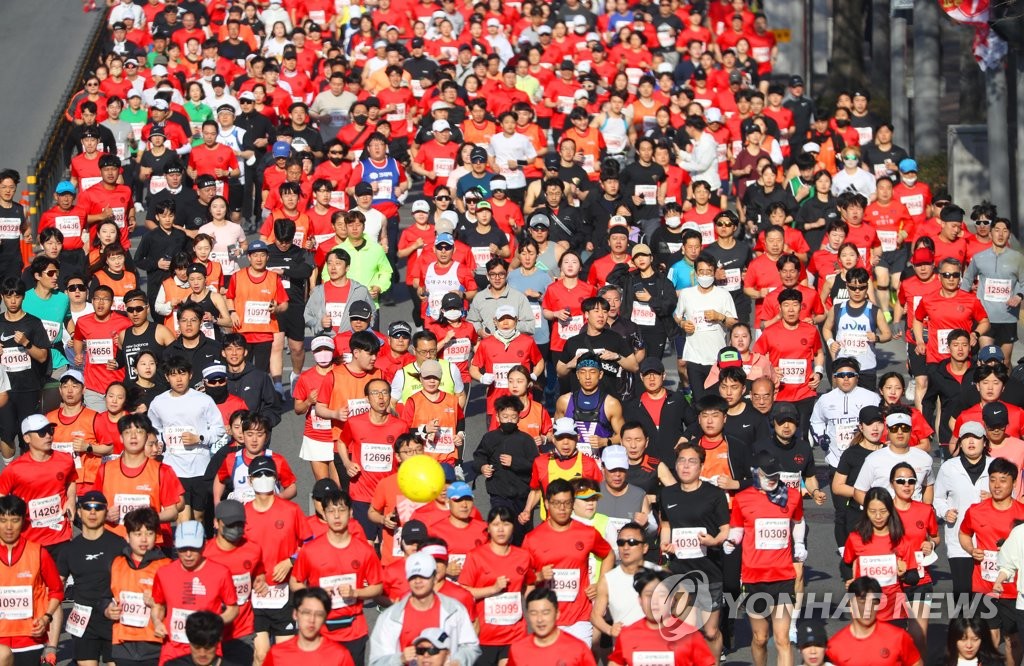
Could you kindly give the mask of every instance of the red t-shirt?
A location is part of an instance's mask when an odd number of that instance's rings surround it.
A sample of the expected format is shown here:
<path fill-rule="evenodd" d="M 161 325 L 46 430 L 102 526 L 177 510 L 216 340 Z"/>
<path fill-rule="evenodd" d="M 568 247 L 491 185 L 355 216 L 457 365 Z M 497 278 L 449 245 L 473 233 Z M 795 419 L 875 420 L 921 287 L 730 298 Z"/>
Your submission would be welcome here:
<path fill-rule="evenodd" d="M 788 498 L 785 508 L 773 504 L 762 491 L 749 487 L 734 495 L 729 526 L 744 528 L 741 578 L 747 583 L 762 583 L 795 580 L 795 571 L 793 566 L 791 524 L 799 521 L 804 517 L 799 489 L 788 488 Z"/>
<path fill-rule="evenodd" d="M 161 663 L 190 654 L 189 644 L 185 631 L 186 618 L 193 612 L 200 611 L 222 612 L 223 607 L 237 604 L 236 588 L 228 568 L 217 562 L 206 560 L 195 571 L 186 571 L 179 561 L 157 570 L 152 591 L 153 602 L 166 606 L 165 625 L 167 629 L 167 638 L 162 647 L 160 659 Z"/>
<path fill-rule="evenodd" d="M 332 424 L 330 419 L 323 419 L 315 415 L 315 403 L 307 410 L 303 432 L 303 436 L 319 442 L 329 443 L 333 442 L 332 433 Z M 322 391 L 325 378 L 330 375 L 330 367 L 325 375 L 318 372 L 318 367 L 314 366 L 301 373 L 295 387 L 293 398 L 297 401 L 305 401 L 313 390 L 318 390 L 318 397 Z"/>
<path fill-rule="evenodd" d="M 926 221 L 928 209 L 932 202 L 932 194 L 928 185 L 918 180 L 913 186 L 908 186 L 901 181 L 894 186 L 893 195 L 894 199 L 906 208 L 914 223 L 920 224 Z"/>
<path fill-rule="evenodd" d="M 950 332 L 955 329 L 973 330 L 975 324 L 988 318 L 987 313 L 979 299 L 973 294 L 959 289 L 953 296 L 948 298 L 939 293 L 931 298 L 922 299 L 914 312 L 915 319 L 926 323 L 928 334 L 926 349 L 926 359 L 928 363 L 937 363 L 949 357 L 947 337 Z"/>
<path fill-rule="evenodd" d="M 27 451 L 8 464 L 0 475 L 0 495 L 16 495 L 28 504 L 28 519 L 23 533 L 27 539 L 44 546 L 53 545 L 69 541 L 72 537 L 72 525 L 63 509 L 67 505 L 69 485 L 78 479 L 74 460 L 69 454 L 53 451 L 45 461 L 35 461 Z"/>
<path fill-rule="evenodd" d="M 384 346 L 379 353 L 375 364 L 375 368 L 381 371 L 384 377 L 387 381 L 392 382 L 396 374 L 406 365 L 415 361 L 415 356 L 409 352 L 405 352 L 396 358 L 391 350 L 389 346 Z"/>
<path fill-rule="evenodd" d="M 907 330 L 904 340 L 913 345 L 915 341 L 913 334 L 913 323 L 918 306 L 924 298 L 937 294 L 941 288 L 941 282 L 937 274 L 933 274 L 932 279 L 927 282 L 923 282 L 915 275 L 901 281 L 898 292 L 898 300 L 905 309 L 906 313 L 906 324 Z"/>
<path fill-rule="evenodd" d="M 421 635 L 423 631 L 429 628 L 441 627 L 442 611 L 440 599 L 435 595 L 432 606 L 424 611 L 418 610 L 410 604 L 406 604 L 403 618 L 402 627 L 399 637 L 399 649 L 404 650 L 404 648 L 412 645 L 416 638 Z"/>
<path fill-rule="evenodd" d="M 888 537 L 876 536 L 865 543 L 858 532 L 854 531 L 849 534 L 844 546 L 843 561 L 853 567 L 853 577 L 867 576 L 873 578 L 881 585 L 884 601 L 878 609 L 878 619 L 886 621 L 907 618 L 906 598 L 903 593 L 904 585 L 898 578 L 897 561 L 901 559 L 905 562 L 908 570 L 918 567 L 915 551 L 920 542 L 905 538 L 894 546 Z"/>
<path fill-rule="evenodd" d="M 904 540 L 915 550 L 915 558 L 918 564 L 918 573 L 920 577 L 920 584 L 927 584 L 932 582 L 929 570 L 920 563 L 924 553 L 920 550 L 921 545 L 928 536 L 934 537 L 938 535 L 938 527 L 935 512 L 932 506 L 912 499 L 910 507 L 906 510 L 897 510 L 904 527 Z"/>
<path fill-rule="evenodd" d="M 100 214 L 106 206 L 111 209 L 114 219 L 121 231 L 120 238 L 122 246 L 127 252 L 130 248 L 128 221 L 129 214 L 133 211 L 134 201 L 130 188 L 125 185 L 115 185 L 109 190 L 105 184 L 101 183 L 81 193 L 78 200 L 78 206 L 86 210 L 88 215 Z M 95 229 L 99 224 L 94 224 L 90 234 L 95 245 Z"/>
<path fill-rule="evenodd" d="M 913 639 L 908 632 L 887 622 L 878 620 L 871 635 L 865 638 L 854 637 L 848 625 L 828 640 L 826 659 L 836 666 L 913 666 L 921 661 L 921 656 L 916 647 Z"/>
<path fill-rule="evenodd" d="M 263 661 L 263 666 L 291 666 L 304 663 L 317 663 L 322 665 L 341 666 L 356 666 L 348 649 L 339 643 L 325 636 L 320 636 L 320 644 L 315 650 L 307 651 L 300 648 L 297 639 L 290 640 L 274 644 Z M 311 658 L 310 662 L 303 661 Z"/>
<path fill-rule="evenodd" d="M 777 259 L 773 260 L 767 254 L 762 254 L 752 260 L 743 277 L 743 287 L 754 289 L 777 289 L 782 287 L 782 281 L 776 263 Z M 755 305 L 754 322 L 761 322 L 763 318 L 762 311 L 764 298 L 757 298 L 753 301 Z"/>
<path fill-rule="evenodd" d="M 590 647 L 577 638 L 559 629 L 559 636 L 552 644 L 545 646 L 538 646 L 533 636 L 529 635 L 509 645 L 509 658 L 506 666 L 538 666 L 542 664 L 557 664 L 567 666 L 596 666 L 596 662 Z"/>
<path fill-rule="evenodd" d="M 522 365 L 532 372 L 541 360 L 542 356 L 533 336 L 520 334 L 507 344 L 493 335 L 483 339 L 478 346 L 471 363 L 483 373 L 494 373 L 495 382 L 487 388 L 487 404 L 486 409 L 488 414 L 494 414 L 494 403 L 496 399 L 510 394 L 508 387 L 508 371 L 515 365 Z"/>
<path fill-rule="evenodd" d="M 531 489 L 545 491 L 550 481 L 550 465 L 553 461 L 561 470 L 571 470 L 579 462 L 581 469 L 581 476 L 599 482 L 603 481 L 603 475 L 599 464 L 595 458 L 579 452 L 576 459 L 566 460 L 556 460 L 549 454 L 540 455 L 534 459 L 530 484 Z"/>
<path fill-rule="evenodd" d="M 428 533 L 433 537 L 444 539 L 447 545 L 450 563 L 459 562 L 465 562 L 467 555 L 488 541 L 487 525 L 485 521 L 471 517 L 469 524 L 464 527 L 458 527 L 452 524 L 449 515 L 428 524 Z M 460 575 L 459 580 L 463 582 Z"/>
<path fill-rule="evenodd" d="M 365 540 L 358 539 L 350 535 L 349 542 L 345 547 L 339 547 L 331 543 L 328 536 L 324 535 L 306 544 L 300 551 L 291 575 L 294 579 L 307 585 L 331 589 L 346 584 L 359 588 L 381 584 L 384 572 L 375 551 Z M 363 611 L 363 600 L 347 600 L 330 592 L 332 599 L 332 608 L 328 616 L 330 620 L 353 617 L 353 622 L 347 626 L 328 632 L 331 638 L 342 642 L 355 640 L 367 636 L 368 628 Z"/>
<path fill-rule="evenodd" d="M 616 639 L 614 650 L 609 657 L 609 661 L 621 664 L 633 663 L 637 653 L 652 653 L 665 658 L 664 662 L 658 660 L 650 663 L 663 663 L 686 664 L 690 666 L 713 666 L 716 662 L 706 641 L 698 629 L 689 625 L 678 624 L 670 628 L 650 628 L 646 619 L 642 619 L 624 628 Z"/>
<path fill-rule="evenodd" d="M 120 312 L 111 312 L 106 320 L 100 321 L 94 313 L 83 315 L 76 323 L 73 339 L 83 341 L 85 361 L 84 370 L 85 388 L 103 394 L 111 383 L 124 380 L 126 369 L 109 370 L 106 366 L 107 360 L 115 359 L 118 351 L 116 344 L 117 333 L 132 326 L 130 320 Z"/>
<path fill-rule="evenodd" d="M 866 260 L 868 254 L 872 248 L 880 247 L 881 243 L 875 229 L 866 219 L 863 223 L 857 226 L 849 225 L 849 230 L 845 241 L 851 243 L 857 247 L 862 260 Z"/>
<path fill-rule="evenodd" d="M 424 195 L 431 198 L 438 187 L 447 182 L 448 176 L 457 166 L 458 145 L 451 141 L 443 145 L 432 139 L 421 146 L 414 161 L 427 171 L 435 171 L 436 179 L 427 179 L 424 183 Z"/>
<path fill-rule="evenodd" d="M 508 555 L 496 554 L 489 544 L 484 544 L 471 551 L 467 557 L 459 578 L 461 584 L 472 588 L 487 587 L 494 584 L 499 576 L 508 576 L 509 584 L 502 593 L 476 601 L 476 616 L 480 619 L 479 638 L 482 645 L 508 645 L 524 637 L 526 633 L 523 604 L 519 596 L 526 586 L 535 583 L 535 572 L 531 566 L 530 554 L 521 548 L 511 546 Z"/>
<path fill-rule="evenodd" d="M 369 412 L 352 417 L 345 422 L 341 429 L 340 441 L 346 445 L 351 461 L 359 465 L 361 472 L 351 479 L 349 491 L 353 501 L 367 503 L 372 501 L 375 489 L 380 482 L 398 470 L 398 463 L 394 453 L 394 444 L 397 438 L 408 431 L 408 425 L 401 419 L 390 414 L 383 425 L 371 424 Z"/>
<path fill-rule="evenodd" d="M 801 321 L 792 330 L 781 320 L 764 330 L 754 345 L 754 351 L 768 356 L 773 366 L 780 371 L 781 381 L 779 391 L 776 400 L 782 402 L 793 402 L 817 396 L 816 392 L 809 387 L 808 383 L 812 376 L 816 354 L 821 348 L 820 334 L 815 326 Z"/>
<path fill-rule="evenodd" d="M 463 381 L 468 384 L 470 380 L 469 369 L 469 360 L 478 339 L 478 335 L 475 326 L 464 319 L 452 322 L 442 319 L 437 320 L 428 320 L 423 327 L 436 335 L 439 342 L 439 358 L 447 360 L 457 367 L 460 372 Z M 453 337 L 441 347 L 441 342 L 446 338 L 450 331 Z"/>
<path fill-rule="evenodd" d="M 56 206 L 44 212 L 40 219 L 38 227 L 39 233 L 50 227 L 59 229 L 64 237 L 63 250 L 75 250 L 83 248 L 82 234 L 87 228 L 87 215 L 86 210 L 76 205 L 69 210 L 65 211 Z"/>
<path fill-rule="evenodd" d="M 566 287 L 563 280 L 557 280 L 551 283 L 543 295 L 541 303 L 543 309 L 555 312 L 565 309 L 569 310 L 570 319 L 563 323 L 556 319 L 553 325 L 550 343 L 551 352 L 559 352 L 563 350 L 567 340 L 580 332 L 585 324 L 581 305 L 583 301 L 596 293 L 593 286 L 580 279 L 572 290 Z"/>
<path fill-rule="evenodd" d="M 188 166 L 196 170 L 199 175 L 207 175 L 216 177 L 216 170 L 228 171 L 240 168 L 233 150 L 228 145 L 217 143 L 211 148 L 204 144 L 193 148 L 190 154 Z M 227 176 L 221 176 L 218 180 L 225 184 L 230 180 Z M 222 185 L 218 189 L 220 194 L 224 196 Z"/>
<path fill-rule="evenodd" d="M 812 288 L 802 284 L 798 284 L 794 287 L 802 294 L 802 298 L 799 317 L 801 321 L 824 314 L 824 308 L 816 291 Z M 763 300 L 761 313 L 762 321 L 767 321 L 779 315 L 780 311 L 778 296 L 781 290 L 777 289 L 768 294 Z"/>
<path fill-rule="evenodd" d="M 1003 401 L 995 401 L 1005 407 L 1008 413 L 1009 422 L 1005 429 L 1006 436 L 1012 438 L 1020 438 L 1024 429 L 1024 410 L 1016 406 Z M 982 403 L 977 403 L 962 411 L 957 417 L 954 424 L 953 432 L 954 436 L 959 435 L 960 427 L 965 423 L 971 421 L 982 422 Z"/>
<path fill-rule="evenodd" d="M 522 546 L 530 555 L 533 568 L 538 571 L 548 564 L 553 566 L 555 577 L 550 586 L 556 591 L 559 601 L 559 625 L 568 626 L 581 621 L 589 621 L 592 604 L 585 591 L 591 583 L 589 572 L 589 555 L 593 554 L 600 560 L 611 554 L 611 547 L 602 535 L 593 527 L 572 520 L 567 530 L 555 531 L 546 521 L 528 533 Z"/>
<path fill-rule="evenodd" d="M 280 562 L 295 555 L 303 543 L 312 537 L 305 516 L 295 503 L 274 496 L 272 505 L 264 512 L 258 511 L 252 502 L 245 504 L 246 519 L 245 530 L 245 538 L 260 544 L 263 549 L 263 563 L 268 576 L 267 585 L 274 584 L 272 573 L 275 566 Z M 276 583 L 283 583 L 288 579 Z"/>
<path fill-rule="evenodd" d="M 985 557 L 981 562 L 975 561 L 972 579 L 972 592 L 988 595 L 992 593 L 992 586 L 998 573 L 996 558 L 1000 546 L 1018 521 L 1024 520 L 1024 504 L 1013 500 L 1007 510 L 1001 510 L 995 507 L 991 498 L 970 506 L 966 512 L 960 528 L 961 533 L 973 538 L 976 547 L 985 551 Z M 1017 582 L 1008 580 L 1003 585 L 1002 599 L 1015 599 L 1017 595 Z"/>
<path fill-rule="evenodd" d="M 899 231 L 906 231 L 908 239 L 913 237 L 913 222 L 907 208 L 897 200 L 894 200 L 884 206 L 877 201 L 869 205 L 865 212 L 865 218 L 875 229 L 880 241 L 883 252 L 894 251 L 900 242 L 898 237 Z"/>
<path fill-rule="evenodd" d="M 248 636 L 254 631 L 254 612 L 250 601 L 253 579 L 265 572 L 262 561 L 262 551 L 258 543 L 246 540 L 231 550 L 223 550 L 215 539 L 209 540 L 203 550 L 204 557 L 225 566 L 229 572 L 235 589 L 239 610 L 238 616 L 226 627 L 225 638 L 232 639 Z"/>

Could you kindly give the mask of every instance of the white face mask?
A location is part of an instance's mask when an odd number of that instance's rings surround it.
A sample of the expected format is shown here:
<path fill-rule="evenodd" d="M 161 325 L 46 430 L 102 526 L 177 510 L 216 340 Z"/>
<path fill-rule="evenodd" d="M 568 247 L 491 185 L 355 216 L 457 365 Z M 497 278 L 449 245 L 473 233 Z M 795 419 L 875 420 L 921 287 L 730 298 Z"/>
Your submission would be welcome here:
<path fill-rule="evenodd" d="M 332 363 L 334 356 L 334 352 L 330 350 L 323 350 L 312 353 L 317 364 L 322 366 L 326 366 Z"/>
<path fill-rule="evenodd" d="M 917 177 L 913 178 L 903 177 L 902 179 L 904 184 L 910 187 L 916 184 L 917 180 Z"/>
<path fill-rule="evenodd" d="M 272 476 L 259 476 L 251 479 L 251 486 L 254 492 L 260 494 L 270 494 L 274 492 L 276 485 L 276 478 Z"/>
<path fill-rule="evenodd" d="M 456 321 L 462 317 L 462 310 L 446 310 L 442 313 L 446 319 L 450 321 Z"/>
<path fill-rule="evenodd" d="M 698 275 L 696 279 L 698 285 L 702 288 L 710 288 L 714 284 L 715 280 L 714 276 L 702 275 Z"/>
<path fill-rule="evenodd" d="M 677 216 L 673 216 L 671 217 L 666 217 L 665 220 L 666 226 L 673 228 L 677 228 L 681 226 L 681 218 Z"/>

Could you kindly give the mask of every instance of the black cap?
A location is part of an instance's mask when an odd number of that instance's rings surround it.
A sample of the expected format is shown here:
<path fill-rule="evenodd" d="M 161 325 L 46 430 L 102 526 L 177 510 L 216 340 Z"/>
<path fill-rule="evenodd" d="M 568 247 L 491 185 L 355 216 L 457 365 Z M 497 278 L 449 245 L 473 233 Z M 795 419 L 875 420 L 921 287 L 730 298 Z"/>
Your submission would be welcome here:
<path fill-rule="evenodd" d="M 575 70 L 575 65 L 572 60 L 566 59 L 561 62 L 560 66 L 560 70 Z"/>
<path fill-rule="evenodd" d="M 208 174 L 204 174 L 198 176 L 195 181 L 196 187 L 200 189 L 208 187 L 214 187 L 217 181 L 214 177 Z"/>
<path fill-rule="evenodd" d="M 998 401 L 986 404 L 982 409 L 982 419 L 986 427 L 991 428 L 998 428 L 1005 427 L 1009 424 L 1008 411 L 1007 406 Z"/>
<path fill-rule="evenodd" d="M 798 75 L 795 75 L 790 78 L 789 83 L 789 87 L 799 87 L 805 85 L 804 81 L 802 77 Z"/>
<path fill-rule="evenodd" d="M 233 114 L 235 113 L 235 109 L 232 105 L 228 104 L 224 104 L 217 107 L 217 114 L 224 112 L 229 112 Z"/>
<path fill-rule="evenodd" d="M 103 506 L 107 506 L 108 502 L 103 493 L 97 490 L 91 490 L 82 495 L 77 501 L 78 507 L 88 503 L 102 504 Z"/>
<path fill-rule="evenodd" d="M 472 148 L 470 155 L 470 160 L 473 161 L 478 160 L 482 160 L 487 161 L 488 155 L 486 149 L 480 146 L 475 146 L 477 147 Z"/>
<path fill-rule="evenodd" d="M 883 416 L 879 407 L 870 405 L 862 408 L 859 413 L 858 419 L 861 424 L 869 424 L 883 422 Z"/>
<path fill-rule="evenodd" d="M 767 476 L 772 476 L 780 474 L 782 470 L 776 458 L 767 451 L 761 450 L 754 456 L 753 467 L 759 470 Z"/>
<path fill-rule="evenodd" d="M 263 455 L 256 458 L 249 464 L 248 469 L 250 476 L 262 471 L 270 471 L 276 476 L 278 472 L 276 464 L 272 457 Z"/>
<path fill-rule="evenodd" d="M 858 373 L 860 372 L 860 364 L 854 357 L 840 357 L 833 362 L 833 373 L 840 371 L 841 369 L 848 368 Z"/>
<path fill-rule="evenodd" d="M 826 647 L 829 639 L 826 628 L 823 624 L 816 622 L 810 622 L 806 623 L 798 623 L 797 630 L 797 646 L 799 650 L 810 646 Z"/>
<path fill-rule="evenodd" d="M 420 544 L 427 540 L 429 537 L 427 529 L 424 523 L 418 520 L 413 519 L 401 526 L 401 538 L 402 542 Z"/>
<path fill-rule="evenodd" d="M 154 125 L 150 131 L 150 137 L 157 136 L 166 137 L 166 133 L 164 127 L 160 125 Z"/>
<path fill-rule="evenodd" d="M 411 48 L 424 48 L 424 42 L 423 38 L 416 37 L 411 40 L 410 44 Z"/>
<path fill-rule="evenodd" d="M 460 310 L 463 308 L 464 302 L 463 298 L 459 295 L 455 293 L 447 293 L 442 297 L 441 304 L 441 310 Z"/>
<path fill-rule="evenodd" d="M 231 499 L 220 501 L 215 510 L 215 518 L 221 521 L 226 525 L 238 524 L 246 522 L 246 516 L 244 506 L 241 502 Z"/>
<path fill-rule="evenodd" d="M 933 194 L 932 201 L 933 199 L 933 203 L 942 201 L 948 203 L 952 201 L 952 198 L 947 188 L 938 188 Z"/>
<path fill-rule="evenodd" d="M 207 267 L 200 263 L 193 263 L 188 266 L 187 271 L 187 275 L 191 275 L 197 273 L 204 275 L 207 275 Z"/>
<path fill-rule="evenodd" d="M 640 374 L 643 376 L 649 373 L 654 372 L 660 374 L 665 374 L 665 368 L 663 363 L 660 358 L 646 357 L 640 364 Z"/>
<path fill-rule="evenodd" d="M 184 172 L 184 168 L 181 164 L 177 162 L 173 162 L 164 168 L 164 174 L 181 174 Z"/>
<path fill-rule="evenodd" d="M 760 126 L 756 124 L 753 120 L 748 119 L 742 122 L 741 129 L 743 136 L 747 136 L 750 132 L 761 132 Z"/>
<path fill-rule="evenodd" d="M 397 321 L 390 324 L 387 332 L 389 337 L 397 337 L 404 334 L 406 337 L 410 337 L 412 333 L 412 328 L 406 321 Z"/>
<path fill-rule="evenodd" d="M 371 184 L 366 182 L 360 182 L 355 186 L 354 190 L 354 194 L 357 196 L 373 195 L 373 190 Z"/>
<path fill-rule="evenodd" d="M 707 79 L 707 74 L 705 70 L 699 68 L 693 73 L 694 79 L 705 80 Z"/>
<path fill-rule="evenodd" d="M 311 492 L 311 498 L 317 501 L 322 501 L 329 490 L 336 490 L 340 491 L 340 486 L 332 479 L 328 478 L 324 478 L 319 480 L 315 483 Z"/>
<path fill-rule="evenodd" d="M 794 404 L 787 402 L 778 402 L 774 404 L 772 412 L 772 420 L 775 422 L 791 421 L 799 424 L 800 420 L 799 412 Z"/>
<path fill-rule="evenodd" d="M 211 87 L 226 87 L 226 83 L 224 77 L 220 75 L 214 75 L 211 79 Z"/>
<path fill-rule="evenodd" d="M 372 318 L 373 312 L 372 307 L 364 301 L 355 301 L 349 305 L 349 318 L 352 319 L 368 320 Z"/>
<path fill-rule="evenodd" d="M 558 154 L 547 154 L 544 158 L 544 165 L 546 169 L 553 170 L 558 170 L 560 167 L 560 158 Z"/>
<path fill-rule="evenodd" d="M 100 134 L 97 127 L 92 126 L 88 126 L 83 128 L 80 134 L 81 138 L 91 138 L 98 139 L 100 138 Z"/>

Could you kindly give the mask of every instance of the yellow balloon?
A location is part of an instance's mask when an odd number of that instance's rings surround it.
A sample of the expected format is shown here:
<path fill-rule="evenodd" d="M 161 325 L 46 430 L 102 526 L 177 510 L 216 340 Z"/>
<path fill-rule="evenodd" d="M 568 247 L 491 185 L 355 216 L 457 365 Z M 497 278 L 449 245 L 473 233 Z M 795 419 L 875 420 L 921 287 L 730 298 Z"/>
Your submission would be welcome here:
<path fill-rule="evenodd" d="M 445 475 L 440 463 L 426 454 L 422 454 L 411 457 L 400 464 L 397 480 L 399 488 L 404 496 L 415 502 L 430 502 L 437 498 L 445 489 Z"/>

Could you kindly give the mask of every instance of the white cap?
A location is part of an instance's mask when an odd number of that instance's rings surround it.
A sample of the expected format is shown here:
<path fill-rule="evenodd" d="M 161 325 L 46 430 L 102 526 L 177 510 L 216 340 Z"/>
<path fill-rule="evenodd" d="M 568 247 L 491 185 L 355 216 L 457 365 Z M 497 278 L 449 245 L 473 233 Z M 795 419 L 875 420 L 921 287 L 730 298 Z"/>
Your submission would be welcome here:
<path fill-rule="evenodd" d="M 429 203 L 425 200 L 420 199 L 413 203 L 411 209 L 413 213 L 420 212 L 429 213 L 430 209 Z"/>
<path fill-rule="evenodd" d="M 453 225 L 457 225 L 458 221 L 458 215 L 455 211 L 451 210 L 447 210 L 442 212 L 440 216 L 441 220 L 446 221 Z"/>
<path fill-rule="evenodd" d="M 207 58 L 202 61 L 201 66 L 202 69 L 210 68 L 211 69 L 216 69 L 216 61 L 212 59 Z"/>
<path fill-rule="evenodd" d="M 515 306 L 507 305 L 502 305 L 497 308 L 495 312 L 495 320 L 499 320 L 505 317 L 519 318 Z"/>
<path fill-rule="evenodd" d="M 587 25 L 587 21 L 586 17 L 580 14 L 575 16 L 573 21 L 575 25 Z"/>
<path fill-rule="evenodd" d="M 588 42 L 593 41 L 600 42 L 601 40 L 600 36 L 595 32 L 591 32 L 586 34 L 585 39 Z"/>
<path fill-rule="evenodd" d="M 169 110 L 169 105 L 167 101 L 162 99 L 157 99 L 153 102 L 152 107 L 153 109 L 162 110 Z"/>
<path fill-rule="evenodd" d="M 432 103 L 430 111 L 443 110 L 447 110 L 452 108 L 452 105 L 446 102 L 438 100 Z"/>
<path fill-rule="evenodd" d="M 406 580 L 416 577 L 429 578 L 433 578 L 437 572 L 436 563 L 434 559 L 430 554 L 423 552 L 416 552 L 407 557 L 405 563 Z"/>
<path fill-rule="evenodd" d="M 202 373 L 204 380 L 217 376 L 227 376 L 227 369 L 225 365 L 218 363 L 209 366 L 203 369 Z"/>
<path fill-rule="evenodd" d="M 181 523 L 176 527 L 175 532 L 174 545 L 176 549 L 192 548 L 195 549 L 202 549 L 205 542 L 205 532 L 202 523 L 193 520 Z"/>
<path fill-rule="evenodd" d="M 723 116 L 722 112 L 719 108 L 715 107 L 709 107 L 705 112 L 705 119 L 707 123 L 721 123 L 723 120 Z"/>
<path fill-rule="evenodd" d="M 820 153 L 820 144 L 813 142 L 807 142 L 802 147 L 802 152 L 809 153 Z"/>
<path fill-rule="evenodd" d="M 700 232 L 700 227 L 698 223 L 692 220 L 685 222 L 682 226 L 682 230 L 691 229 Z"/>
<path fill-rule="evenodd" d="M 501 27 L 501 22 L 496 18 L 491 18 L 487 20 L 486 25 L 489 27 L 493 26 L 497 27 Z"/>
<path fill-rule="evenodd" d="M 620 445 L 606 446 L 602 454 L 602 464 L 605 470 L 609 471 L 614 470 L 628 470 L 629 466 L 629 459 L 625 448 Z"/>
<path fill-rule="evenodd" d="M 613 227 L 621 226 L 628 227 L 628 223 L 625 217 L 620 215 L 613 215 L 609 220 L 608 225 L 609 229 Z"/>
<path fill-rule="evenodd" d="M 892 427 L 896 425 L 904 425 L 911 426 L 912 423 L 910 415 L 900 412 L 888 414 L 885 420 L 886 427 Z"/>
<path fill-rule="evenodd" d="M 246 91 L 241 93 L 238 97 L 239 101 L 255 101 L 255 96 L 253 92 L 249 91 Z"/>
<path fill-rule="evenodd" d="M 82 372 L 73 368 L 68 368 L 60 375 L 59 383 L 63 384 L 66 379 L 72 379 L 84 386 L 84 380 Z"/>
<path fill-rule="evenodd" d="M 153 75 L 162 76 L 167 76 L 168 72 L 167 68 L 163 65 L 158 64 L 151 68 L 151 72 Z"/>
<path fill-rule="evenodd" d="M 310 349 L 314 351 L 318 349 L 325 349 L 335 350 L 335 344 L 332 337 L 325 335 L 314 337 L 311 343 Z"/>
<path fill-rule="evenodd" d="M 496 177 L 491 180 L 490 184 L 490 188 L 492 192 L 496 190 L 507 190 L 507 182 L 504 178 Z"/>
<path fill-rule="evenodd" d="M 130 98 L 135 97 L 141 98 L 142 96 L 140 92 L 137 89 L 133 88 L 127 92 L 126 98 Z"/>
<path fill-rule="evenodd" d="M 21 421 L 21 430 L 22 434 L 26 434 L 40 431 L 41 430 L 52 427 L 53 425 L 46 417 L 41 414 L 32 414 Z"/>
<path fill-rule="evenodd" d="M 554 420 L 553 427 L 554 435 L 556 438 L 560 436 L 570 436 L 578 439 L 578 433 L 575 426 L 575 422 L 572 418 L 566 417 L 562 417 Z"/>
<path fill-rule="evenodd" d="M 671 74 L 674 70 L 673 66 L 670 63 L 664 62 L 657 66 L 656 71 L 658 74 L 667 73 Z"/>
<path fill-rule="evenodd" d="M 971 436 L 979 438 L 985 438 L 985 429 L 982 423 L 975 421 L 969 421 L 962 424 L 957 437 L 961 439 L 967 436 Z"/>
<path fill-rule="evenodd" d="M 584 99 L 589 97 L 589 93 L 585 90 L 579 89 L 574 92 L 573 99 Z"/>
<path fill-rule="evenodd" d="M 432 132 L 436 133 L 451 129 L 450 124 L 445 120 L 435 120 L 432 124 Z"/>
<path fill-rule="evenodd" d="M 542 25 L 537 28 L 536 32 L 539 34 L 552 34 L 552 30 L 550 26 L 546 25 Z"/>

